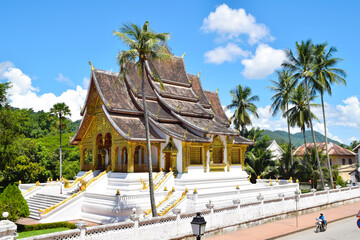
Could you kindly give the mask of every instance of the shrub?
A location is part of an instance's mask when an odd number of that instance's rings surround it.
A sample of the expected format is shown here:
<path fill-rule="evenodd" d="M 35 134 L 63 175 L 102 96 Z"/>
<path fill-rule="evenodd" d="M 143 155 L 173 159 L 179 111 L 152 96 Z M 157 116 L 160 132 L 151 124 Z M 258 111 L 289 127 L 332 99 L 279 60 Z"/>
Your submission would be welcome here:
<path fill-rule="evenodd" d="M 46 229 L 59 228 L 63 227 L 66 228 L 72 229 L 76 229 L 76 225 L 74 223 L 64 222 L 56 222 L 54 223 L 37 224 L 33 225 L 18 225 L 18 230 L 16 231 L 20 232 L 29 231 Z"/>
<path fill-rule="evenodd" d="M 8 220 L 14 221 L 14 222 L 19 218 L 24 217 L 28 217 L 30 214 L 29 210 L 28 205 L 21 192 L 18 187 L 14 184 L 9 184 L 5 189 L 0 195 L 0 213 L 7 211 L 9 214 Z M 2 215 L 1 214 L 0 219 L 2 219 Z"/>

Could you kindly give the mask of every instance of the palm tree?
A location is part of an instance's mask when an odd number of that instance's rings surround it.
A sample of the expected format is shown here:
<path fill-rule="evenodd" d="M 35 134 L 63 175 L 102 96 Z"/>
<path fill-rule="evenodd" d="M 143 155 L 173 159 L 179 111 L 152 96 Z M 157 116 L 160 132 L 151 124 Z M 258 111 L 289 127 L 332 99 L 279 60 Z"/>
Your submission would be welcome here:
<path fill-rule="evenodd" d="M 251 181 L 254 182 L 257 177 L 264 178 L 270 177 L 274 177 L 276 175 L 275 162 L 271 160 L 272 156 L 271 151 L 265 150 L 261 148 L 259 148 L 255 151 L 254 150 L 246 153 L 245 167 L 245 171 L 252 176 Z"/>
<path fill-rule="evenodd" d="M 280 71 L 276 71 L 278 77 L 278 81 L 270 80 L 270 81 L 274 86 L 268 88 L 275 92 L 271 99 L 273 102 L 271 106 L 271 108 L 273 111 L 273 116 L 276 115 L 280 109 L 283 113 L 288 111 L 289 103 L 289 101 L 291 94 L 296 86 L 297 81 L 293 76 L 293 72 L 285 69 L 284 69 Z M 288 129 L 289 147 L 290 151 L 292 149 L 291 138 L 289 119 L 287 114 L 285 114 L 285 116 L 287 120 Z M 293 158 L 292 154 L 290 154 L 291 162 L 292 165 L 293 163 Z"/>
<path fill-rule="evenodd" d="M 311 111 L 310 105 L 309 92 L 309 81 L 312 82 L 316 81 L 313 76 L 314 74 L 313 70 L 314 66 L 315 48 L 311 40 L 305 41 L 307 42 L 302 41 L 300 45 L 297 41 L 296 44 L 296 55 L 290 50 L 286 50 L 287 60 L 281 65 L 295 72 L 294 77 L 298 79 L 304 79 L 303 81 L 305 85 L 307 103 L 309 111 Z M 318 152 L 316 147 L 315 148 L 315 152 L 321 179 L 322 187 L 324 187 L 324 181 Z M 313 128 L 312 120 L 313 119 L 309 118 L 310 127 L 314 145 L 316 146 L 316 141 Z"/>
<path fill-rule="evenodd" d="M 68 106 L 64 103 L 58 103 L 54 105 L 53 106 L 50 110 L 50 114 L 58 118 L 59 123 L 58 125 L 60 136 L 60 174 L 59 178 L 61 182 L 62 176 L 62 129 L 64 128 L 63 121 L 64 120 L 66 119 L 66 116 L 71 116 L 71 112 Z"/>
<path fill-rule="evenodd" d="M 250 116 L 248 112 L 249 111 L 257 118 L 258 118 L 257 109 L 256 105 L 252 102 L 257 101 L 259 101 L 259 97 L 257 95 L 251 96 L 251 90 L 248 86 L 243 88 L 240 84 L 235 89 L 230 91 L 230 94 L 233 96 L 232 103 L 226 107 L 229 109 L 234 109 L 235 107 L 235 111 L 231 119 L 234 119 L 235 128 L 239 130 L 240 126 L 241 128 L 241 135 L 244 136 L 245 126 L 248 125 L 252 125 L 251 121 Z"/>
<path fill-rule="evenodd" d="M 122 41 L 130 50 L 120 52 L 117 58 L 120 69 L 120 78 L 123 79 L 126 77 L 126 70 L 129 63 L 135 62 L 135 66 L 139 71 L 139 75 L 141 75 L 142 83 L 141 90 L 142 88 L 142 97 L 144 116 L 146 133 L 147 151 L 150 196 L 151 208 L 153 217 L 157 216 L 155 201 L 154 191 L 153 187 L 152 168 L 151 151 L 149 131 L 149 125 L 147 107 L 145 95 L 145 73 L 150 74 L 156 81 L 160 82 L 161 87 L 163 87 L 162 81 L 153 64 L 152 65 L 152 60 L 158 60 L 170 58 L 165 42 L 169 39 L 170 35 L 169 33 L 156 33 L 150 29 L 148 21 L 146 21 L 142 27 L 135 24 L 124 24 L 118 31 L 114 31 L 113 34 L 119 37 Z M 152 68 L 151 73 L 147 72 L 145 66 L 148 63 Z"/>
<path fill-rule="evenodd" d="M 319 121 L 315 114 L 309 111 L 308 109 L 306 95 L 305 91 L 306 91 L 303 85 L 298 85 L 291 95 L 289 102 L 292 106 L 289 110 L 284 113 L 284 115 L 288 116 L 290 125 L 292 127 L 296 126 L 300 128 L 303 134 L 305 150 L 307 151 L 307 146 L 305 134 L 306 126 L 310 126 L 310 117 Z M 310 101 L 312 101 L 317 97 L 312 94 L 310 96 Z M 310 105 L 314 107 L 319 106 L 319 104 L 311 103 Z"/>
<path fill-rule="evenodd" d="M 339 85 L 342 84 L 346 85 L 346 80 L 343 78 L 346 77 L 346 73 L 344 70 L 333 67 L 339 62 L 343 59 L 331 57 L 338 50 L 332 46 L 326 53 L 327 43 L 322 44 L 316 45 L 315 57 L 314 76 L 317 81 L 314 81 L 314 88 L 320 93 L 324 125 L 325 142 L 327 161 L 329 172 L 329 176 L 332 188 L 334 187 L 331 169 L 330 158 L 329 159 L 327 134 L 325 113 L 323 96 L 325 91 L 331 96 L 332 92 L 331 89 L 331 85 L 335 83 Z"/>
<path fill-rule="evenodd" d="M 288 179 L 291 177 L 296 178 L 294 177 L 298 178 L 301 173 L 300 174 L 299 168 L 299 164 L 300 164 L 298 160 L 293 161 L 295 162 L 290 162 L 293 160 L 292 155 L 292 150 L 289 148 L 287 148 L 276 163 L 277 175 L 284 179 Z"/>

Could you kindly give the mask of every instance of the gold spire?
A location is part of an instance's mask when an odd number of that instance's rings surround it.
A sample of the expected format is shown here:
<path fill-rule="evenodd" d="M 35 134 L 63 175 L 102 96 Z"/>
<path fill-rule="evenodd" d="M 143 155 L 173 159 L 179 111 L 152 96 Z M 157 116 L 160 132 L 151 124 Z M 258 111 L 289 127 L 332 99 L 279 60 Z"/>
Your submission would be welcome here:
<path fill-rule="evenodd" d="M 127 134 L 127 137 L 131 136 L 130 135 L 131 130 L 130 128 Z"/>
<path fill-rule="evenodd" d="M 186 54 L 184 53 L 186 52 L 184 52 L 181 57 L 183 59 Z"/>
<path fill-rule="evenodd" d="M 197 75 L 197 77 L 200 77 L 201 73 L 201 69 Z"/>
<path fill-rule="evenodd" d="M 185 130 L 183 137 L 184 138 L 186 139 L 187 130 Z"/>
<path fill-rule="evenodd" d="M 206 128 L 206 131 L 209 131 L 209 128 L 211 123 L 210 121 Z"/>
<path fill-rule="evenodd" d="M 159 114 L 160 107 L 158 107 L 157 111 L 155 116 L 157 117 L 155 118 L 158 118 L 158 114 Z"/>
<path fill-rule="evenodd" d="M 218 94 L 219 88 L 217 88 L 216 93 L 217 94 Z"/>
<path fill-rule="evenodd" d="M 180 104 L 180 102 L 177 106 L 177 112 L 179 112 Z"/>
<path fill-rule="evenodd" d="M 88 62 L 91 67 L 91 71 L 94 71 L 95 68 L 94 67 L 90 61 L 89 59 L 89 62 Z"/>

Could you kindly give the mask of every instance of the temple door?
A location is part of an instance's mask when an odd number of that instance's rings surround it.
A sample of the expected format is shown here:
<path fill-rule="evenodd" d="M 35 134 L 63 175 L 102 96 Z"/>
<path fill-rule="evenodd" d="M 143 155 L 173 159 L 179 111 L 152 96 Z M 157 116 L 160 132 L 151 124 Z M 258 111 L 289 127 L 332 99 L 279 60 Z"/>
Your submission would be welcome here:
<path fill-rule="evenodd" d="M 165 153 L 165 167 L 164 171 L 167 171 L 165 172 L 169 171 L 169 169 L 171 166 L 171 153 Z"/>

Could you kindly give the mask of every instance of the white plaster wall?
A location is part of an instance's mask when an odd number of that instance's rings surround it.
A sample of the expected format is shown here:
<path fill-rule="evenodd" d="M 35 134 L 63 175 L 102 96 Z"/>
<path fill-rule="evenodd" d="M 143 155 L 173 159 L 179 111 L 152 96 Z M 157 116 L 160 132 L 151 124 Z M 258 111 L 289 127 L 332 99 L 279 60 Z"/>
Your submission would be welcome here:
<path fill-rule="evenodd" d="M 178 150 L 177 157 L 177 167 L 178 173 L 182 173 L 182 142 L 180 140 L 173 138 L 175 145 Z"/>

